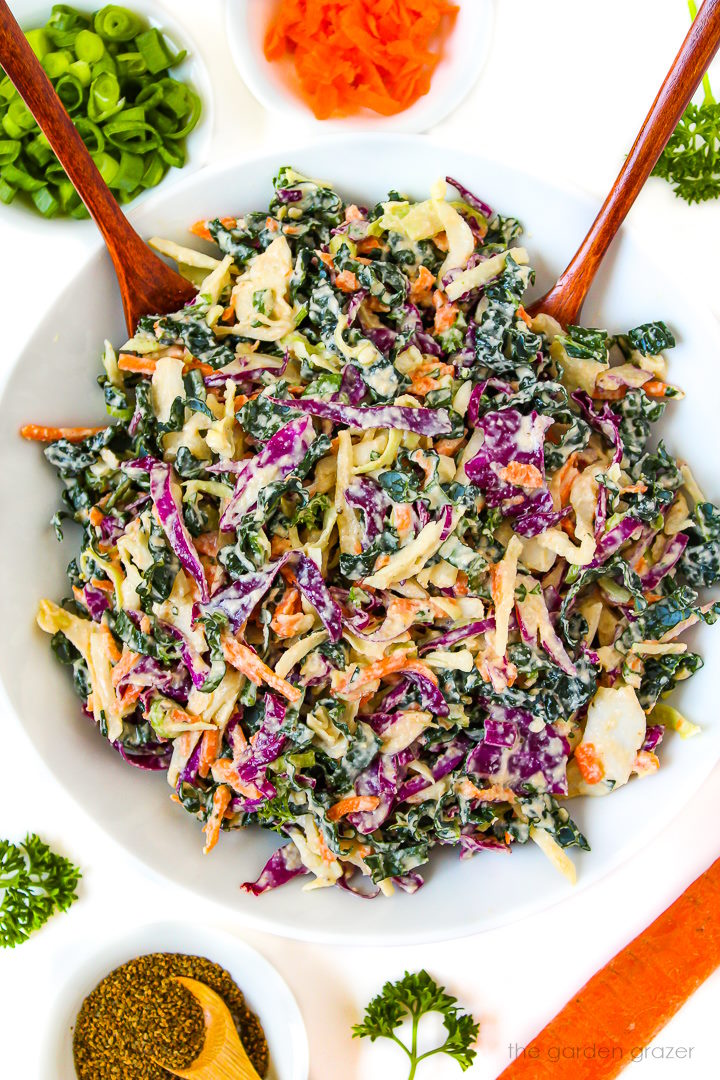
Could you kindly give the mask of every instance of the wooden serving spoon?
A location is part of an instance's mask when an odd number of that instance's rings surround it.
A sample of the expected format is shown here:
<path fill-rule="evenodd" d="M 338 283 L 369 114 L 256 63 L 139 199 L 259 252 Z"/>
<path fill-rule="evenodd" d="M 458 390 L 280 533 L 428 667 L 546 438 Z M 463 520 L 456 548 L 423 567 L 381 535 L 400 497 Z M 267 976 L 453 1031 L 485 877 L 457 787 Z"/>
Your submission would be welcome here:
<path fill-rule="evenodd" d="M 261 1080 L 249 1059 L 239 1037 L 229 1010 L 220 996 L 203 983 L 192 978 L 176 977 L 193 995 L 203 1008 L 205 1020 L 205 1040 L 200 1054 L 187 1069 L 179 1069 L 155 1058 L 156 1063 L 184 1080 Z"/>
<path fill-rule="evenodd" d="M 45 72 L 5 1 L 0 0 L 0 63 L 33 115 L 104 238 L 117 275 L 128 331 L 132 335 L 141 316 L 178 310 L 195 297 L 197 290 L 149 249 L 129 223 L 103 179 Z"/>
<path fill-rule="evenodd" d="M 565 326 L 578 323 L 583 303 L 601 262 L 626 216 L 657 162 L 669 138 L 693 96 L 720 45 L 720 0 L 705 0 L 680 49 L 608 196 L 575 255 L 550 291 L 528 308 L 530 314 L 546 313 Z"/>

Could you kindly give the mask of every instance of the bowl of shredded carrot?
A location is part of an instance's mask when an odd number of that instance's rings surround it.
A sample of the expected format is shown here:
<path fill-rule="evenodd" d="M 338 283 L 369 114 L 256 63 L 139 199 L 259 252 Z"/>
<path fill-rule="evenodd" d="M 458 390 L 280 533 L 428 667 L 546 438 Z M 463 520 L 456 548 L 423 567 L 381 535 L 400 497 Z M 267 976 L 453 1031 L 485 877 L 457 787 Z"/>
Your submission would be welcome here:
<path fill-rule="evenodd" d="M 408 131 L 424 131 L 440 121 L 462 101 L 478 78 L 488 49 L 492 24 L 492 0 L 226 0 L 228 38 L 237 68 L 253 94 L 267 108 L 289 118 L 331 126 L 379 127 Z"/>

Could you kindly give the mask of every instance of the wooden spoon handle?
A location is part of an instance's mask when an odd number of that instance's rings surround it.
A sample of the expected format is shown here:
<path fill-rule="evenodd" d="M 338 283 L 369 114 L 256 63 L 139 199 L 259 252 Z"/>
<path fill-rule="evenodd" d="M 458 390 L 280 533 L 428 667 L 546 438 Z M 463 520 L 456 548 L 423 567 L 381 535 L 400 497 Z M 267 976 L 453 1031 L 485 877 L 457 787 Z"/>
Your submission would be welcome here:
<path fill-rule="evenodd" d="M 178 309 L 192 297 L 193 291 L 188 283 L 151 252 L 129 223 L 100 174 L 84 143 L 5 0 L 0 0 L 0 63 L 32 113 L 103 236 L 114 265 L 120 286 L 128 329 L 132 333 L 139 315 Z"/>
<path fill-rule="evenodd" d="M 574 257 L 551 290 L 529 310 L 534 314 L 542 311 L 554 317 L 564 326 L 578 322 L 582 306 L 602 259 L 643 186 L 649 177 L 669 138 L 693 96 L 720 44 L 720 0 L 705 0 L 678 53 L 608 196 Z"/>

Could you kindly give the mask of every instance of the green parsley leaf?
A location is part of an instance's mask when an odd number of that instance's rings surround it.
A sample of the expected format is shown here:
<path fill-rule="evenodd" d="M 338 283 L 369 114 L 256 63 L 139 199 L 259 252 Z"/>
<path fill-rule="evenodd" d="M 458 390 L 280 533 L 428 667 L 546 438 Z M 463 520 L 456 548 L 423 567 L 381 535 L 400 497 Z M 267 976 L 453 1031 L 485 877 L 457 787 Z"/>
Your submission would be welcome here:
<path fill-rule="evenodd" d="M 81 876 L 80 871 L 67 859 L 55 853 L 34 833 L 26 837 L 24 842 L 16 845 L 0 839 L 0 947 L 13 947 L 22 943 L 57 911 L 66 911 L 77 898 L 75 889 Z"/>
<path fill-rule="evenodd" d="M 704 99 L 700 104 L 691 103 L 685 111 L 651 174 L 661 177 L 671 184 L 677 196 L 691 204 L 720 197 L 720 105 L 714 100 L 707 74 L 703 78 Z M 688 4 L 693 21 L 697 14 L 696 4 L 691 0 Z"/>
<path fill-rule="evenodd" d="M 367 1006 L 363 1022 L 353 1026 L 353 1037 L 367 1037 L 374 1041 L 379 1037 L 390 1038 L 404 1050 L 410 1060 L 409 1080 L 415 1077 L 418 1064 L 425 1059 L 439 1053 L 443 1053 L 455 1059 L 463 1071 L 471 1067 L 477 1052 L 471 1048 L 477 1037 L 479 1027 L 470 1014 L 458 1012 L 457 999 L 451 996 L 431 978 L 424 969 L 415 974 L 406 973 L 402 979 L 395 983 L 387 982 L 380 993 Z M 447 1034 L 445 1042 L 440 1046 L 419 1055 L 417 1046 L 418 1024 L 421 1016 L 434 1012 L 441 1013 Z M 409 1016 L 412 1022 L 411 1047 L 407 1047 L 394 1033 Z"/>

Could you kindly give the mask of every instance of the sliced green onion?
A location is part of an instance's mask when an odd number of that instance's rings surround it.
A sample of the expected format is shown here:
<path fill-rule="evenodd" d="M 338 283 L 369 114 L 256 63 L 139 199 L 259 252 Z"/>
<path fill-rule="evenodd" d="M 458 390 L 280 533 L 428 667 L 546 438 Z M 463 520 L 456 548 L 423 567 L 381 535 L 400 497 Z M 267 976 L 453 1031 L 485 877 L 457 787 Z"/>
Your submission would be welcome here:
<path fill-rule="evenodd" d="M 9 77 L 5 76 L 0 82 L 0 96 L 6 100 L 8 100 L 17 95 L 17 92 Z"/>
<path fill-rule="evenodd" d="M 126 8 L 114 5 L 108 5 L 96 13 L 94 17 L 94 29 L 105 41 L 122 42 L 128 41 L 137 36 L 144 28 L 140 17 Z"/>
<path fill-rule="evenodd" d="M 32 192 L 30 197 L 34 205 L 44 217 L 49 218 L 53 216 L 59 211 L 60 207 L 57 200 L 47 187 L 44 187 Z"/>
<path fill-rule="evenodd" d="M 85 60 L 77 60 L 71 64 L 68 74 L 73 75 L 80 83 L 83 88 L 88 87 L 92 80 L 92 74 L 90 66 Z"/>
<path fill-rule="evenodd" d="M 172 66 L 184 57 L 185 53 L 179 54 L 171 53 L 167 41 L 160 31 L 154 27 L 136 36 L 136 45 L 143 57 L 148 69 L 152 74 L 156 74 Z"/>
<path fill-rule="evenodd" d="M 0 177 L 0 201 L 8 206 L 13 200 L 17 190 Z"/>
<path fill-rule="evenodd" d="M 76 111 L 83 104 L 83 87 L 80 81 L 72 74 L 68 72 L 58 80 L 54 87 L 56 91 L 67 111 L 71 114 Z"/>
<path fill-rule="evenodd" d="M 84 61 L 89 64 L 95 63 L 101 59 L 105 52 L 105 45 L 101 37 L 97 34 L 89 30 L 83 29 L 78 34 L 74 44 L 75 53 L 78 60 Z"/>
<path fill-rule="evenodd" d="M 57 51 L 50 52 L 42 59 L 42 64 L 49 78 L 55 80 L 68 72 L 71 64 L 74 60 L 73 54 L 68 50 L 64 49 Z"/>
<path fill-rule="evenodd" d="M 13 163 L 0 167 L 0 176 L 10 185 L 26 192 L 31 192 L 39 189 L 45 186 L 45 181 L 36 179 L 24 170 L 17 167 Z"/>
<path fill-rule="evenodd" d="M 142 179 L 142 186 L 147 189 L 155 186 L 162 180 L 166 173 L 166 166 L 162 159 L 158 154 L 148 159 Z"/>
<path fill-rule="evenodd" d="M 110 186 L 118 190 L 128 192 L 133 191 L 140 185 L 144 171 L 144 164 L 142 156 L 124 151 L 121 154 L 119 169 Z"/>
<path fill-rule="evenodd" d="M 51 42 L 45 29 L 40 28 L 27 31 L 25 36 L 33 51 L 38 59 L 42 60 L 46 54 L 50 52 L 52 48 Z"/>
<path fill-rule="evenodd" d="M 170 167 L 182 167 L 186 160 L 184 141 L 200 117 L 200 101 L 194 90 L 169 75 L 169 71 L 185 57 L 163 33 L 126 7 L 110 4 L 91 15 L 66 4 L 55 4 L 45 26 L 27 32 L 28 41 L 42 64 L 105 180 L 121 204 L 132 200 L 143 191 L 160 183 Z M 61 213 L 78 219 L 88 214 L 65 172 L 15 88 L 0 67 L 0 201 L 10 203 L 18 191 L 46 218 Z"/>
<path fill-rule="evenodd" d="M 115 59 L 120 77 L 138 79 L 148 71 L 145 60 L 140 52 L 127 52 L 123 53 L 118 53 Z"/>
<path fill-rule="evenodd" d="M 114 180 L 119 170 L 119 161 L 106 152 L 97 152 L 92 154 L 93 159 L 105 183 L 112 188 Z"/>
<path fill-rule="evenodd" d="M 76 127 L 91 154 L 102 152 L 105 148 L 106 140 L 103 132 L 100 126 L 83 117 L 79 117 L 75 122 Z"/>
<path fill-rule="evenodd" d="M 54 156 L 45 136 L 40 132 L 25 148 L 25 153 L 34 163 L 40 169 L 45 168 Z"/>
<path fill-rule="evenodd" d="M 0 166 L 9 164 L 16 160 L 21 148 L 21 142 L 18 140 L 0 140 Z"/>

